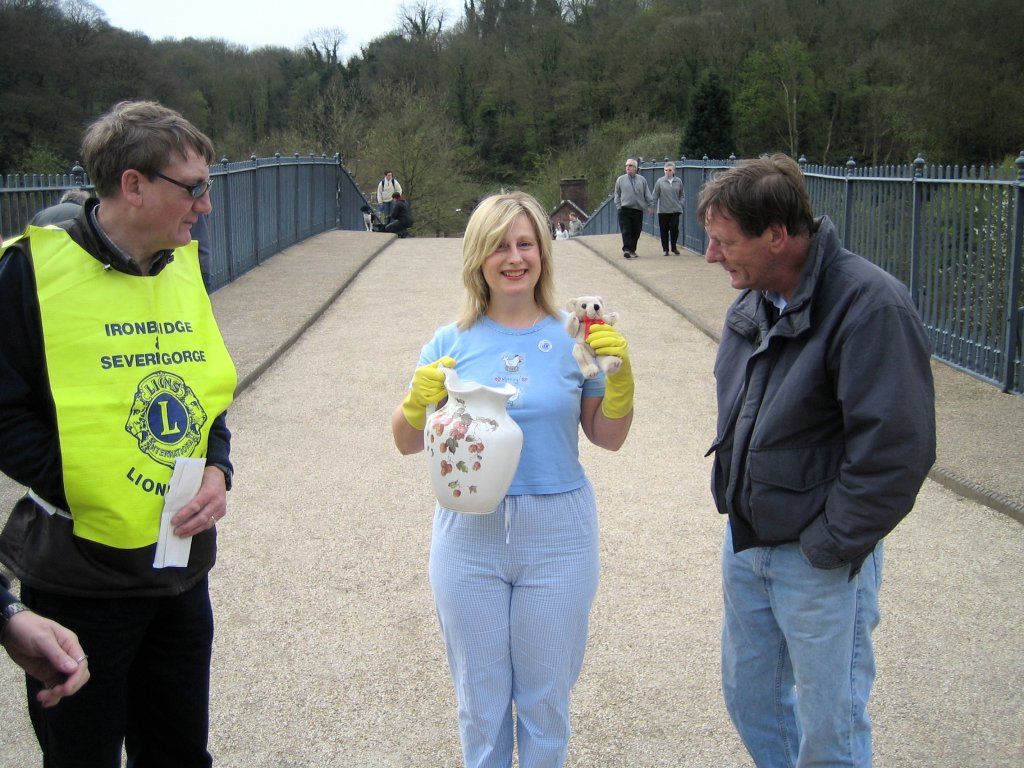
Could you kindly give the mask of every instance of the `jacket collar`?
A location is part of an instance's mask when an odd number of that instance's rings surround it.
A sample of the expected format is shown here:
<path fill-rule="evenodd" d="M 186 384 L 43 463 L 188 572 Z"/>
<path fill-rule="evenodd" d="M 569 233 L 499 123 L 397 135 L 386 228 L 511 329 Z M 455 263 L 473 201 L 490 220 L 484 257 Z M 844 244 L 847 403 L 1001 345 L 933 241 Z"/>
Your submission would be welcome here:
<path fill-rule="evenodd" d="M 85 203 L 80 211 L 66 228 L 72 239 L 91 255 L 107 267 L 126 274 L 141 276 L 141 271 L 137 263 L 127 254 L 113 243 L 99 225 L 96 216 L 96 210 L 100 203 L 99 198 L 91 197 Z M 173 260 L 173 250 L 159 251 L 150 268 L 150 276 L 156 275 Z"/>

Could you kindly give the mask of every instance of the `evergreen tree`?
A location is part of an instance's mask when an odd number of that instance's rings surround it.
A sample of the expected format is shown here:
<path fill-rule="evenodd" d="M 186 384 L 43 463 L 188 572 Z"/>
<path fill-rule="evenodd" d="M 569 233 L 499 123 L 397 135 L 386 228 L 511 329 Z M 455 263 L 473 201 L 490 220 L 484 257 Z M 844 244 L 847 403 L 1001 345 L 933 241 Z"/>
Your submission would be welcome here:
<path fill-rule="evenodd" d="M 731 97 L 723 87 L 717 74 L 707 70 L 702 76 L 692 96 L 688 112 L 688 118 L 683 132 L 680 153 L 689 157 L 701 157 L 706 154 L 710 158 L 721 159 L 727 157 L 735 151 L 735 141 L 733 125 Z"/>

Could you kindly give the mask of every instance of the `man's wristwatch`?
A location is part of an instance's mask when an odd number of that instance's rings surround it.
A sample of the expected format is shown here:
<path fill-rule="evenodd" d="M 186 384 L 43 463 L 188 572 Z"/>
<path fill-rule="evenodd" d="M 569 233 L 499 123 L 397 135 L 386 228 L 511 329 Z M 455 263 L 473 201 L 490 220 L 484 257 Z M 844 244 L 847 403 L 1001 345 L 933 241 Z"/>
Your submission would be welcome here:
<path fill-rule="evenodd" d="M 225 475 L 225 484 L 226 490 L 230 491 L 232 487 L 232 482 L 233 478 L 232 471 L 226 466 L 222 464 L 213 462 L 207 462 L 207 467 L 214 467 L 220 470 Z"/>
<path fill-rule="evenodd" d="M 8 624 L 13 617 L 20 612 L 30 610 L 26 605 L 18 601 L 15 601 L 0 609 L 0 643 L 3 640 Z"/>

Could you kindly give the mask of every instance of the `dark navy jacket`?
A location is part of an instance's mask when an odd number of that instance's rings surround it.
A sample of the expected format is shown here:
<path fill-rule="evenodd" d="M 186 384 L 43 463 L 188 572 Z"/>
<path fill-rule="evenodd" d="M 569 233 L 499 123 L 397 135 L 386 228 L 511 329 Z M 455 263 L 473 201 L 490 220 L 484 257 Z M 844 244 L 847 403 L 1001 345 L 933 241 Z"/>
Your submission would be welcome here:
<path fill-rule="evenodd" d="M 851 577 L 876 545 L 909 511 L 935 457 L 934 396 L 928 338 L 904 284 L 866 260 L 842 248 L 831 220 L 821 219 L 798 286 L 775 324 L 771 303 L 760 291 L 744 290 L 728 311 L 715 367 L 719 413 L 711 487 L 719 512 L 730 515 L 735 550 L 799 541 L 803 553 L 814 566 L 827 569 L 851 564 Z"/>

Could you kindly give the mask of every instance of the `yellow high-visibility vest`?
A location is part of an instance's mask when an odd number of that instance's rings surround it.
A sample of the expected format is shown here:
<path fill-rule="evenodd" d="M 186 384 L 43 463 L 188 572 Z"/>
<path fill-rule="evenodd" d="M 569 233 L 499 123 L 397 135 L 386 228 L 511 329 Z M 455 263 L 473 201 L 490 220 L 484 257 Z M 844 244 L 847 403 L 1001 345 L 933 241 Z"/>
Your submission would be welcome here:
<path fill-rule="evenodd" d="M 121 549 L 144 547 L 156 543 L 164 497 L 176 457 L 205 457 L 211 423 L 230 405 L 238 377 L 220 333 L 201 276 L 196 241 L 174 251 L 174 260 L 156 275 L 143 277 L 110 270 L 78 246 L 62 228 L 27 228 L 39 302 L 47 374 L 55 405 L 65 492 L 76 536 Z"/>

